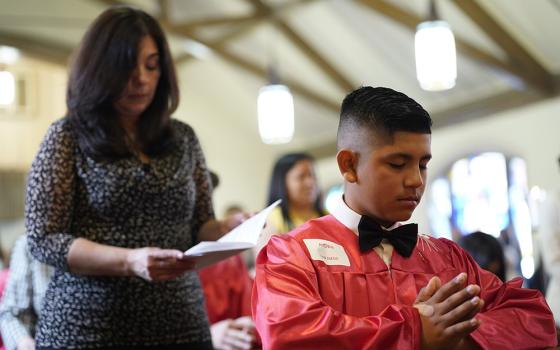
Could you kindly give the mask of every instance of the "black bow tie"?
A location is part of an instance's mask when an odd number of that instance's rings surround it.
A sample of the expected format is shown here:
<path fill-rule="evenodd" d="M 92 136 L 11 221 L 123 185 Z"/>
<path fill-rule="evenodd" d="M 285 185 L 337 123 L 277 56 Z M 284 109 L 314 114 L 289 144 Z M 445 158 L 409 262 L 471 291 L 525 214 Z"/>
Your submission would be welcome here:
<path fill-rule="evenodd" d="M 417 242 L 418 224 L 410 224 L 402 225 L 390 231 L 384 230 L 378 222 L 366 216 L 362 216 L 358 226 L 359 236 L 359 243 L 360 251 L 363 252 L 368 251 L 380 244 L 383 239 L 386 239 L 390 242 L 400 255 L 406 257 L 410 256 Z"/>

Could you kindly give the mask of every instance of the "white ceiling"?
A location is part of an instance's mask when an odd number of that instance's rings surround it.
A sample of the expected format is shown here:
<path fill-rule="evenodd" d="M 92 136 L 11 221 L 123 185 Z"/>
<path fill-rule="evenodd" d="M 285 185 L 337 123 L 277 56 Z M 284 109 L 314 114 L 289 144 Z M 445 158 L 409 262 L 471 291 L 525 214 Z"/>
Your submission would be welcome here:
<path fill-rule="evenodd" d="M 436 93 L 422 91 L 416 82 L 413 51 L 414 23 L 427 16 L 428 0 L 205 0 L 135 0 L 125 2 L 141 7 L 161 19 L 169 35 L 172 48 L 178 64 L 183 89 L 197 89 L 198 106 L 209 105 L 205 112 L 208 118 L 233 118 L 230 122 L 249 133 L 256 133 L 256 97 L 258 90 L 266 81 L 266 67 L 272 61 L 276 62 L 282 79 L 295 92 L 296 134 L 293 144 L 283 147 L 307 149 L 322 155 L 332 151 L 337 121 L 337 108 L 346 93 L 361 85 L 388 86 L 403 91 L 420 102 L 433 114 L 436 127 L 482 117 L 493 112 L 557 95 L 560 72 L 560 0 L 454 0 L 440 0 L 436 2 L 441 17 L 450 23 L 458 42 L 458 78 L 456 87 L 449 91 Z M 65 64 L 69 52 L 76 47 L 88 24 L 113 1 L 91 0 L 0 0 L 0 43 L 19 46 L 31 55 L 41 56 Z M 195 39 L 212 47 L 211 54 L 201 59 L 189 57 L 186 40 Z M 221 106 L 220 116 L 211 115 L 217 113 L 216 104 Z M 211 19 L 217 24 L 200 24 Z"/>

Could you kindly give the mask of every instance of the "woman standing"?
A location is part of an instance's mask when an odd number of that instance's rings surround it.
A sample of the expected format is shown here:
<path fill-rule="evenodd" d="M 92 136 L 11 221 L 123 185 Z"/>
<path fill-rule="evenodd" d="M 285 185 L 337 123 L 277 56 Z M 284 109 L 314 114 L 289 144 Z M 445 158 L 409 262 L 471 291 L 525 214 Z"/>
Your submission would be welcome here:
<path fill-rule="evenodd" d="M 38 349 L 211 349 L 211 340 L 200 284 L 192 262 L 184 258 L 182 252 L 200 240 L 214 240 L 235 225 L 214 220 L 209 173 L 197 138 L 190 126 L 170 118 L 180 100 L 172 59 L 164 33 L 158 23 L 143 11 L 127 7 L 114 7 L 107 10 L 96 19 L 85 34 L 71 70 L 67 94 L 67 116 L 50 126 L 30 171 L 26 198 L 26 222 L 29 248 L 35 258 L 55 267 L 53 279 L 46 292 L 37 330 L 36 341 Z"/>

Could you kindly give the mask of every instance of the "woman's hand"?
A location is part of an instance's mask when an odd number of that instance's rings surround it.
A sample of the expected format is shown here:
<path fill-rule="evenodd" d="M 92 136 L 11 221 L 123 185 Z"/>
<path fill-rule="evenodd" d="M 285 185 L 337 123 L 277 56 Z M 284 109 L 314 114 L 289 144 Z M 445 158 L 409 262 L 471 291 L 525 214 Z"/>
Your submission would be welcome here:
<path fill-rule="evenodd" d="M 145 248 L 131 249 L 128 254 L 126 261 L 131 274 L 142 278 L 148 281 L 164 281 L 176 278 L 188 271 L 193 270 L 196 264 L 194 260 L 184 255 L 182 251 L 149 247 Z"/>

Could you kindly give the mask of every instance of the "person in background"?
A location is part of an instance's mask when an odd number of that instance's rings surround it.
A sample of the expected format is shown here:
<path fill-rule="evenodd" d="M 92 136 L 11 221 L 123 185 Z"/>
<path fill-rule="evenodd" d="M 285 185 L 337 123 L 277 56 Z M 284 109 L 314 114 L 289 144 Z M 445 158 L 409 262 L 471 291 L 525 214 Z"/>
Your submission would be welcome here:
<path fill-rule="evenodd" d="M 274 166 L 268 192 L 267 206 L 279 199 L 283 200 L 278 207 L 270 214 L 270 223 L 275 226 L 277 233 L 285 233 L 291 230 L 309 220 L 326 214 L 323 205 L 314 168 L 314 159 L 309 155 L 305 153 L 291 153 L 283 156 L 278 159 Z"/>
<path fill-rule="evenodd" d="M 227 206 L 224 212 L 224 216 L 228 217 L 229 216 L 235 215 L 240 213 L 244 213 L 245 212 L 240 204 L 229 204 L 231 205 Z"/>
<path fill-rule="evenodd" d="M 560 343 L 560 185 L 549 192 L 544 203 L 542 203 L 540 229 L 540 243 L 545 270 L 549 278 L 546 293 L 546 298 L 554 315 L 557 329 L 558 338 Z M 557 161 L 560 167 L 560 156 Z"/>
<path fill-rule="evenodd" d="M 322 216 L 326 214 L 314 168 L 314 159 L 306 153 L 290 153 L 280 157 L 274 165 L 268 191 L 267 206 L 279 199 L 283 200 L 269 215 L 266 226 L 254 250 L 254 256 L 266 244 L 272 235 L 286 233 L 302 224 L 308 220 Z"/>
<path fill-rule="evenodd" d="M 471 255 L 480 267 L 493 273 L 502 281 L 505 282 L 505 262 L 503 249 L 498 239 L 488 234 L 478 231 L 465 236 L 461 237 L 458 244 Z"/>
<path fill-rule="evenodd" d="M 254 268 L 254 262 L 255 258 L 253 249 L 249 249 L 242 252 L 241 256 L 245 266 L 249 271 L 249 278 L 251 281 L 251 285 L 253 280 L 251 272 Z M 239 214 L 240 213 L 246 213 L 242 206 L 239 204 L 230 204 L 225 208 L 224 213 L 224 217 L 227 217 Z"/>
<path fill-rule="evenodd" d="M 25 219 L 29 251 L 34 258 L 54 267 L 55 271 L 44 297 L 35 337 L 36 349 L 155 349 L 159 350 L 190 349 L 212 349 L 210 330 L 204 306 L 203 294 L 194 262 L 182 253 L 198 242 L 216 240 L 240 222 L 219 221 L 214 218 L 210 177 L 197 136 L 190 126 L 170 117 L 179 104 L 179 91 L 172 58 L 163 29 L 154 18 L 142 10 L 124 6 L 114 6 L 102 12 L 89 27 L 74 58 L 68 82 L 66 116 L 50 126 L 30 169 L 26 194 Z"/>
<path fill-rule="evenodd" d="M 431 153 L 431 118 L 424 108 L 405 94 L 388 88 L 362 87 L 347 95 L 342 103 L 337 139 L 338 152 L 336 159 L 344 184 L 344 194 L 339 197 L 330 214 L 307 222 L 288 234 L 273 236 L 257 257 L 256 275 L 252 298 L 252 311 L 264 348 L 268 350 L 283 349 L 455 349 L 535 349 L 554 346 L 556 339 L 552 315 L 540 291 L 521 288 L 522 280 L 518 279 L 503 283 L 493 274 L 480 268 L 468 254 L 454 242 L 418 233 L 418 224 L 401 224 L 410 218 L 425 190 Z"/>
<path fill-rule="evenodd" d="M 247 267 L 241 255 L 236 255 L 229 258 L 199 270 L 199 275 L 204 293 L 206 309 L 208 315 L 214 348 L 218 350 L 259 349 L 254 323 L 251 316 L 251 293 L 253 282 L 249 275 Z M 247 215 L 241 206 L 227 208 L 225 218 L 240 216 L 244 219 Z M 220 182 L 219 177 L 215 172 L 210 171 L 213 190 L 217 188 Z"/>
<path fill-rule="evenodd" d="M 218 350 L 233 349 L 259 349 L 254 323 L 251 314 L 251 293 L 253 282 L 249 275 L 248 270 L 240 254 L 199 270 L 199 274 L 204 292 L 206 308 L 208 315 L 214 348 Z"/>
<path fill-rule="evenodd" d="M 515 237 L 511 227 L 506 228 L 501 230 L 499 238 L 498 238 L 503 248 L 505 265 L 505 279 L 508 280 L 522 275 L 520 269 L 520 253 L 518 243 Z"/>
<path fill-rule="evenodd" d="M 44 294 L 53 273 L 53 268 L 32 258 L 27 248 L 27 237 L 23 234 L 16 242 L 13 248 L 10 263 L 10 274 L 8 279 L 4 297 L 0 303 L 0 331 L 7 350 L 35 350 L 35 342 L 33 337 Z"/>

